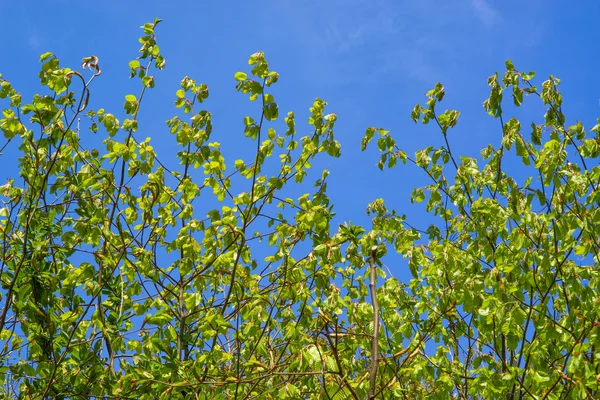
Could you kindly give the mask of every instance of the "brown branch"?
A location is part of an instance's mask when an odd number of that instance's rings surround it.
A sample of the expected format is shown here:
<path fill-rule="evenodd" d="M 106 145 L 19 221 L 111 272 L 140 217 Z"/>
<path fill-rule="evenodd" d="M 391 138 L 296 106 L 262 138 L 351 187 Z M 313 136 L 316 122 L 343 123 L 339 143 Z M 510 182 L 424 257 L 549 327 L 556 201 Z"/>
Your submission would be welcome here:
<path fill-rule="evenodd" d="M 373 329 L 372 350 L 371 354 L 372 358 L 372 363 L 370 371 L 370 375 L 369 390 L 367 399 L 370 400 L 375 398 L 375 389 L 378 363 L 379 327 L 379 309 L 376 294 L 376 281 L 377 277 L 376 262 L 376 254 L 378 246 L 376 245 L 371 248 L 370 263 L 370 284 L 369 282 L 373 311 Z"/>

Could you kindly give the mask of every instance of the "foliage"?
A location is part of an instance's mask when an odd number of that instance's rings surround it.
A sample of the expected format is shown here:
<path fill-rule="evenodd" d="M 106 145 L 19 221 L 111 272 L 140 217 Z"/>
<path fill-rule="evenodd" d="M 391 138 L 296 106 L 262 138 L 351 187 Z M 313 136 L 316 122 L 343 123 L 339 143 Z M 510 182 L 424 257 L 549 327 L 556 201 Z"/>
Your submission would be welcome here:
<path fill-rule="evenodd" d="M 430 183 L 413 191 L 412 201 L 423 202 L 440 223 L 419 231 L 378 198 L 367 207 L 372 226 L 332 225 L 333 207 L 327 195 L 327 170 L 318 173 L 314 185 L 306 184 L 312 162 L 319 157 L 340 157 L 341 146 L 334 136 L 335 114 L 325 112 L 327 103 L 318 98 L 310 109 L 311 135 L 299 137 L 293 112 L 286 115 L 280 128 L 279 107 L 269 89 L 279 79 L 260 51 L 249 58 L 250 73 L 236 72 L 237 90 L 259 104 L 259 114 L 243 118 L 245 136 L 255 149 L 251 158 L 227 163 L 212 135 L 211 113 L 201 107 L 209 94 L 208 87 L 186 76 L 174 96 L 179 113 L 166 123 L 179 148 L 177 169 L 158 157 L 150 139 L 140 137 L 138 113 L 155 82 L 154 72 L 166 66 L 155 36 L 156 21 L 144 25 L 139 57 L 129 63 L 132 78 L 140 82 L 139 94 L 126 94 L 122 121 L 105 109 L 89 110 L 90 88 L 101 72 L 99 60 L 92 56 L 82 60 L 88 76 L 61 66 L 53 53 L 42 54 L 40 78 L 45 91 L 24 105 L 20 93 L 1 77 L 0 97 L 11 103 L 3 112 L 0 127 L 6 140 L 2 150 L 18 148 L 20 176 L 0 186 L 3 205 L 0 211 L 1 256 L 0 355 L 5 398 L 202 398 L 315 398 L 338 399 L 391 398 L 511 398 L 597 398 L 599 394 L 598 252 L 600 248 L 600 168 L 595 165 L 600 152 L 599 124 L 588 134 L 581 123 L 566 127 L 558 79 L 552 76 L 538 88 L 533 83 L 534 74 L 517 71 L 509 61 L 503 78 L 496 74 L 487 80 L 492 92 L 483 107 L 501 123 L 501 144 L 482 149 L 482 160 L 452 154 L 449 136 L 459 117 L 458 111 L 437 111 L 445 90 L 439 83 L 427 95 L 427 103 L 412 110 L 413 121 L 437 124 L 446 145 L 422 149 L 412 158 L 400 150 L 388 130 L 368 127 L 362 145 L 364 151 L 374 138 L 381 153 L 380 168 L 393 167 L 400 161 L 425 171 Z M 515 118 L 504 121 L 503 94 L 508 91 L 518 107 L 527 95 L 541 100 L 546 108 L 543 122 L 532 124 L 529 138 Z M 406 283 L 386 276 L 384 264 L 395 252 L 407 258 L 414 279 Z M 503 162 L 521 162 L 523 179 L 509 176 L 502 169 Z"/>

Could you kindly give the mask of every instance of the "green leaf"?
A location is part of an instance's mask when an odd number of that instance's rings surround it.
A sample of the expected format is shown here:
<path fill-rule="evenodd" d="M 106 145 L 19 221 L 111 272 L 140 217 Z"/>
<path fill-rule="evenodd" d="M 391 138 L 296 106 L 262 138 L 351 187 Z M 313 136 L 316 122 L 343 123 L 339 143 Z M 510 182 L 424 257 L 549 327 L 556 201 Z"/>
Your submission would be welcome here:
<path fill-rule="evenodd" d="M 236 72 L 234 76 L 234 79 L 237 81 L 243 81 L 247 80 L 247 77 L 246 73 L 242 72 Z"/>
<path fill-rule="evenodd" d="M 50 52 L 46 52 L 41 55 L 39 61 L 42 62 L 47 60 L 53 57 L 55 57 L 53 53 Z"/>

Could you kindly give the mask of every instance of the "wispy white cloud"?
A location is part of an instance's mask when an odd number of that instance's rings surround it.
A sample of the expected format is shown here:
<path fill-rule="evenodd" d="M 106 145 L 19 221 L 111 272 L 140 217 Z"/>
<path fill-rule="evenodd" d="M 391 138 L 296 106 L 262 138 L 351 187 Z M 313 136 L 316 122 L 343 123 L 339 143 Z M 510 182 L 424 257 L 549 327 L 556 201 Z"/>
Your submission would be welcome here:
<path fill-rule="evenodd" d="M 471 0 L 471 5 L 476 16 L 487 28 L 490 28 L 497 24 L 501 19 L 499 12 L 495 9 L 485 0 Z"/>
<path fill-rule="evenodd" d="M 487 0 L 458 0 L 451 2 L 440 0 L 325 0 L 282 0 L 279 4 L 286 17 L 285 28 L 295 32 L 292 39 L 303 47 L 304 57 L 309 61 L 314 60 L 314 68 L 328 83 L 341 84 L 350 80 L 365 79 L 372 83 L 407 78 L 430 82 L 432 75 L 440 79 L 472 62 L 474 56 L 480 59 L 514 54 L 520 49 L 530 48 L 544 35 L 530 26 L 524 26 L 517 20 L 503 15 L 500 7 Z M 531 8 L 538 8 L 543 0 L 531 0 Z M 497 29 L 501 23 L 507 29 Z M 519 0 L 506 0 L 511 4 Z M 365 55 L 357 59 L 356 54 Z"/>
<path fill-rule="evenodd" d="M 318 75 L 326 78 L 329 83 L 344 83 L 350 75 L 360 74 L 364 76 L 378 68 L 371 64 L 381 62 L 380 57 L 393 47 L 393 43 L 404 28 L 403 13 L 403 1 L 395 0 L 329 0 L 324 2 L 319 0 L 289 1 L 283 0 L 278 4 L 286 19 L 285 31 L 293 32 L 293 40 L 300 44 L 306 54 L 305 59 L 314 60 Z M 368 68 L 367 74 L 362 69 Z"/>
<path fill-rule="evenodd" d="M 398 32 L 400 25 L 400 20 L 390 1 L 386 0 L 372 1 L 358 0 L 334 1 L 330 2 L 331 11 L 322 10 L 329 16 L 316 23 L 320 25 L 314 33 L 322 40 L 324 45 L 340 53 L 347 52 L 369 43 L 385 41 L 390 35 Z M 324 7 L 319 2 L 318 8 Z"/>
<path fill-rule="evenodd" d="M 40 49 L 42 42 L 40 37 L 35 31 L 29 30 L 28 34 L 27 43 L 30 49 L 34 51 L 38 51 Z"/>

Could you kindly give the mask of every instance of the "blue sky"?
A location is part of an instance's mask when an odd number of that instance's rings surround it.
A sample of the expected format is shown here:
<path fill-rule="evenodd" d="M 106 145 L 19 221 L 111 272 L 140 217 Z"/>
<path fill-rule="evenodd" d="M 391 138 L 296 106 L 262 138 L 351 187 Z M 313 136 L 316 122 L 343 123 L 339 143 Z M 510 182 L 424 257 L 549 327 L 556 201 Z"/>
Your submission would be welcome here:
<path fill-rule="evenodd" d="M 459 125 L 450 133 L 454 153 L 475 156 L 489 143 L 498 144 L 501 134 L 499 122 L 486 115 L 481 105 L 488 93 L 486 79 L 496 71 L 503 72 L 505 59 L 512 59 L 517 69 L 536 71 L 540 84 L 550 73 L 562 78 L 566 115 L 571 121 L 580 120 L 590 129 L 600 112 L 600 83 L 597 77 L 600 1 L 552 2 L 547 1 L 435 0 L 405 1 L 401 0 L 205 1 L 81 1 L 27 2 L 0 0 L 0 71 L 27 99 L 38 89 L 39 55 L 47 51 L 55 53 L 64 65 L 78 70 L 82 56 L 98 55 L 103 73 L 92 89 L 92 105 L 120 114 L 124 95 L 139 92 L 138 82 L 128 80 L 128 62 L 137 56 L 139 26 L 157 17 L 164 20 L 157 30 L 159 44 L 167 60 L 167 68 L 157 75 L 157 85 L 144 105 L 139 136 L 150 136 L 163 159 L 176 148 L 163 138 L 168 135 L 164 121 L 176 114 L 173 101 L 180 80 L 187 75 L 210 86 L 211 96 L 205 106 L 214 114 L 215 137 L 228 152 L 244 151 L 242 116 L 257 114 L 257 107 L 235 91 L 234 72 L 247 69 L 247 57 L 256 51 L 264 50 L 272 68 L 282 75 L 273 93 L 280 106 L 280 115 L 295 110 L 300 134 L 308 133 L 307 110 L 317 96 L 329 102 L 329 111 L 338 114 L 337 137 L 343 145 L 343 158 L 318 164 L 331 170 L 329 191 L 340 219 L 368 223 L 364 210 L 369 202 L 382 196 L 388 205 L 409 216 L 411 222 L 423 221 L 424 206 L 409 204 L 411 188 L 428 184 L 425 176 L 413 167 L 401 167 L 381 173 L 376 166 L 377 152 L 360 153 L 360 140 L 367 126 L 389 128 L 400 146 L 410 154 L 419 148 L 442 145 L 442 136 L 432 127 L 415 125 L 409 118 L 413 105 L 424 102 L 424 95 L 438 80 L 445 85 L 447 94 L 442 107 L 461 110 Z M 541 122 L 543 111 L 538 105 L 514 111 L 526 128 L 533 121 Z M 5 156 L 0 161 L 0 172 L 9 169 Z"/>

